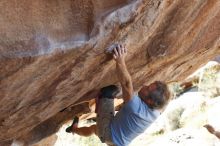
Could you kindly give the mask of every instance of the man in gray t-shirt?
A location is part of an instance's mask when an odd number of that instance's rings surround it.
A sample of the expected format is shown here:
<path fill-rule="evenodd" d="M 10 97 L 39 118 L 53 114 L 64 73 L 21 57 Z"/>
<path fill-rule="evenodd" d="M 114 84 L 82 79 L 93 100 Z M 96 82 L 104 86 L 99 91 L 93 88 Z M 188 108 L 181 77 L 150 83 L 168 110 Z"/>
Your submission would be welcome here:
<path fill-rule="evenodd" d="M 119 91 L 117 86 L 112 85 L 102 88 L 96 102 L 97 106 L 97 124 L 89 127 L 77 127 L 77 122 L 75 122 L 79 120 L 74 120 L 72 125 L 66 129 L 66 131 L 78 134 L 82 136 L 89 136 L 92 134 L 96 134 L 100 139 L 103 143 L 107 143 L 109 145 L 126 146 L 136 137 L 143 132 L 149 125 L 155 121 L 162 111 L 167 104 L 170 98 L 170 94 L 166 84 L 160 81 L 154 82 L 147 86 L 143 85 L 136 96 L 134 93 L 133 86 L 131 77 L 127 69 L 125 62 L 125 57 L 127 53 L 127 49 L 121 45 L 115 45 L 112 52 L 113 56 L 116 63 L 116 70 L 118 77 L 120 83 L 122 88 L 122 95 L 124 102 L 124 104 L 120 110 L 115 116 L 114 111 L 114 98 Z"/>

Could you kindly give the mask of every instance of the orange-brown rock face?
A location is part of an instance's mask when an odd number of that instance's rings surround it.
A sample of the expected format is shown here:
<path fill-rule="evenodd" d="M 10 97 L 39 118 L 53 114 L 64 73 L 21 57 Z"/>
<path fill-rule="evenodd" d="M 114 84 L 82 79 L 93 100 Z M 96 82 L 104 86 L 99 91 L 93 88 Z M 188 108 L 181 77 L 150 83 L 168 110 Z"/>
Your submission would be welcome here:
<path fill-rule="evenodd" d="M 199 0 L 195 1 L 189 0 L 113 0 L 109 1 L 105 0 L 69 0 L 63 1 L 55 0 L 51 1 L 39 0 L 1 0 L 0 3 L 0 141 L 10 140 L 22 136 L 29 132 L 41 123 L 51 118 L 60 111 L 80 100 L 81 102 L 92 96 L 93 91 L 105 85 L 117 83 L 114 60 L 113 62 L 110 56 L 105 55 L 104 50 L 111 44 L 117 42 L 125 44 L 129 51 L 127 58 L 127 65 L 132 77 L 136 91 L 143 83 L 148 83 L 155 80 L 174 81 L 183 79 L 207 61 L 220 54 L 220 0 Z"/>

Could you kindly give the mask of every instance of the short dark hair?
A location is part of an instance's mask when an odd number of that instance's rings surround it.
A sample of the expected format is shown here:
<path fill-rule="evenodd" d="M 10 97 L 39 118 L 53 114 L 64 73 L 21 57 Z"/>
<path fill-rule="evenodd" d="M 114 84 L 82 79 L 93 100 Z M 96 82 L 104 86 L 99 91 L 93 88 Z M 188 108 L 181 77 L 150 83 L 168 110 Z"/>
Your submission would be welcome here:
<path fill-rule="evenodd" d="M 157 82 L 153 82 L 156 84 L 156 88 L 155 90 L 150 92 L 146 98 L 150 98 L 152 100 L 152 104 L 147 106 L 151 107 L 149 108 L 156 109 L 161 109 L 168 104 L 168 103 L 170 99 L 170 92 L 166 83 L 159 81 L 155 81 Z"/>

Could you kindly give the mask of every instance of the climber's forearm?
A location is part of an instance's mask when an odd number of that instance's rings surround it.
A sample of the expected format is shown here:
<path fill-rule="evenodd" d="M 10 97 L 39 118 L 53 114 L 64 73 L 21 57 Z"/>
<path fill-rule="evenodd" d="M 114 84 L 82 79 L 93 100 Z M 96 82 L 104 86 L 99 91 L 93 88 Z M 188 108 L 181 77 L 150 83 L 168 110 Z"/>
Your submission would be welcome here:
<path fill-rule="evenodd" d="M 116 68 L 119 81 L 121 83 L 122 89 L 123 98 L 125 102 L 129 101 L 132 98 L 133 90 L 132 80 L 130 75 L 128 71 L 126 66 L 125 61 L 120 61 L 122 62 L 116 62 Z"/>
<path fill-rule="evenodd" d="M 116 68 L 119 81 L 123 86 L 126 86 L 126 82 L 127 83 L 131 84 L 131 77 L 127 69 L 125 62 L 120 62 L 122 63 L 116 63 Z"/>
<path fill-rule="evenodd" d="M 124 101 L 124 102 L 128 102 L 132 97 L 133 91 L 133 87 L 131 77 L 127 69 L 125 62 L 125 57 L 127 53 L 127 49 L 123 46 L 118 44 L 113 50 L 113 57 L 116 63 L 116 69 L 119 81 L 121 83 L 122 89 L 122 94 Z"/>

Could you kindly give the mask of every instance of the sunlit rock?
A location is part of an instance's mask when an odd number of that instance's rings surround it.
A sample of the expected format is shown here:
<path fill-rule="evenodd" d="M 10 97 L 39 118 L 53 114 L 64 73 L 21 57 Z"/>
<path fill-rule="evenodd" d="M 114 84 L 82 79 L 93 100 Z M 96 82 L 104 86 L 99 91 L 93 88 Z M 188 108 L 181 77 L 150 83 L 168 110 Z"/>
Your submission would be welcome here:
<path fill-rule="evenodd" d="M 117 79 L 114 62 L 110 57 L 104 53 L 105 49 L 113 43 L 121 43 L 126 45 L 128 49 L 127 64 L 130 73 L 136 90 L 144 83 L 149 83 L 156 80 L 162 80 L 168 82 L 177 81 L 183 79 L 211 59 L 220 54 L 220 0 L 177 0 L 173 1 L 167 0 L 113 0 L 109 1 L 105 0 L 65 0 L 67 1 L 23 0 L 16 1 L 8 0 L 1 0 L 0 3 L 0 141 L 8 141 L 19 138 L 29 133 L 35 133 L 32 130 L 46 121 L 54 118 L 60 111 L 64 111 L 77 103 L 81 103 L 94 98 L 99 88 L 111 84 L 117 84 Z M 84 113 L 88 109 L 88 105 L 86 105 Z"/>

